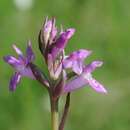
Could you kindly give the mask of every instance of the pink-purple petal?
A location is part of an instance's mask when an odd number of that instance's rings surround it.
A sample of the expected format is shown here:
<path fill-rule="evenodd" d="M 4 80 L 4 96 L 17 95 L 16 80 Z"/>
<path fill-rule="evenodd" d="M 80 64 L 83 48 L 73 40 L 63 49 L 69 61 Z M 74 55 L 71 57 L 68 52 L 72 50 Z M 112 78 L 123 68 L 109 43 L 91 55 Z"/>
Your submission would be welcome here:
<path fill-rule="evenodd" d="M 35 56 L 32 49 L 31 42 L 30 40 L 28 43 L 28 45 L 26 51 L 26 55 L 27 63 L 32 62 L 35 58 Z"/>
<path fill-rule="evenodd" d="M 77 60 L 73 62 L 72 69 L 76 74 L 80 75 L 82 72 L 83 65 L 82 61 L 78 60 Z"/>
<path fill-rule="evenodd" d="M 69 81 L 68 82 L 65 86 L 64 89 L 64 93 L 71 92 L 83 87 L 87 85 L 87 83 L 86 79 L 84 79 L 81 75 L 79 76 L 78 76 L 73 79 Z"/>
<path fill-rule="evenodd" d="M 101 93 L 105 93 L 106 95 L 107 91 L 102 84 L 101 84 L 96 80 L 93 78 L 90 80 L 88 80 L 88 84 L 97 92 Z"/>
<path fill-rule="evenodd" d="M 83 67 L 83 63 L 85 58 L 89 56 L 91 53 L 91 51 L 89 50 L 79 49 L 81 50 L 76 51 L 72 53 L 67 57 L 64 59 L 63 63 L 63 67 L 66 68 L 72 68 L 73 71 L 78 74 L 78 75 L 82 73 Z"/>
<path fill-rule="evenodd" d="M 73 28 L 69 28 L 68 30 L 67 28 L 65 35 L 66 35 L 66 39 L 70 39 L 74 34 L 75 33 L 75 29 Z"/>
<path fill-rule="evenodd" d="M 35 76 L 34 76 L 32 71 L 30 67 L 24 67 L 23 69 L 19 70 L 19 73 L 23 76 L 25 76 L 31 78 L 31 79 L 35 79 Z"/>
<path fill-rule="evenodd" d="M 53 17 L 52 23 L 52 27 L 50 35 L 51 42 L 52 41 L 56 38 L 57 32 L 58 32 L 56 27 L 55 24 L 55 19 Z"/>
<path fill-rule="evenodd" d="M 68 42 L 68 41 L 73 35 L 75 31 L 75 29 L 67 29 L 65 32 L 61 33 L 61 34 L 57 40 L 56 43 L 56 47 L 60 49 L 64 49 L 66 45 Z"/>
<path fill-rule="evenodd" d="M 56 41 L 54 46 L 51 51 L 53 58 L 53 60 L 56 58 L 59 53 L 63 51 L 63 50 L 66 46 L 68 42 L 68 41 L 73 35 L 75 31 L 75 29 L 67 29 L 65 32 L 61 33 L 59 37 Z"/>
<path fill-rule="evenodd" d="M 18 55 L 18 58 L 20 62 L 24 62 L 22 61 L 26 62 L 26 60 L 21 50 L 14 44 L 12 46 L 14 50 L 15 50 Z"/>
<path fill-rule="evenodd" d="M 44 32 L 50 33 L 52 28 L 52 20 L 49 20 L 45 22 L 44 27 Z"/>
<path fill-rule="evenodd" d="M 11 66 L 16 67 L 20 65 L 21 64 L 19 60 L 12 56 L 7 56 L 3 57 L 4 61 L 11 65 Z"/>
<path fill-rule="evenodd" d="M 92 52 L 91 50 L 79 49 L 81 50 L 76 51 L 72 53 L 73 56 L 79 59 L 82 59 L 83 60 L 89 56 Z"/>
<path fill-rule="evenodd" d="M 73 79 L 69 81 L 68 82 L 65 86 L 64 88 L 64 92 L 71 92 L 79 88 L 81 88 L 87 85 L 90 85 L 96 92 L 101 93 L 105 93 L 106 95 L 107 91 L 102 84 L 97 81 L 92 77 L 91 73 L 89 73 L 83 72 L 81 75 L 77 76 Z"/>
<path fill-rule="evenodd" d="M 96 68 L 101 67 L 103 63 L 102 61 L 93 61 L 93 62 L 89 64 L 84 67 L 84 72 L 89 73 L 93 72 Z"/>
<path fill-rule="evenodd" d="M 52 57 L 53 61 L 54 61 L 57 55 L 61 52 L 60 49 L 55 46 L 54 46 L 51 52 Z"/>
<path fill-rule="evenodd" d="M 15 50 L 17 54 L 23 56 L 23 54 L 21 50 L 14 44 L 12 45 L 14 46 L 12 46 L 14 50 Z"/>
<path fill-rule="evenodd" d="M 66 58 L 67 59 L 64 59 L 63 63 L 63 67 L 66 68 L 71 68 L 73 64 L 72 60 L 70 60 Z"/>
<path fill-rule="evenodd" d="M 21 76 L 19 72 L 15 72 L 15 73 L 11 78 L 9 86 L 9 90 L 12 91 L 14 91 L 16 88 L 18 83 L 20 82 Z"/>
<path fill-rule="evenodd" d="M 47 20 L 47 18 L 44 25 L 44 31 L 43 29 L 44 32 L 43 34 L 44 36 L 45 47 L 47 45 L 50 35 L 52 28 L 52 24 L 53 24 L 52 20 Z"/>

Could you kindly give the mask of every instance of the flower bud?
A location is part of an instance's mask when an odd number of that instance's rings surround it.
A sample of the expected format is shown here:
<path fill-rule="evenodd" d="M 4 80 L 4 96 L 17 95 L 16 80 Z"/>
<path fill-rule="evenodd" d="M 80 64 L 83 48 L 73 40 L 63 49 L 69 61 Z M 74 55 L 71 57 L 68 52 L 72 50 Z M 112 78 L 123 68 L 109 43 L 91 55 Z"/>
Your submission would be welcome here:
<path fill-rule="evenodd" d="M 39 42 L 39 47 L 42 54 L 46 54 L 45 53 L 47 46 L 51 45 L 52 44 L 55 37 L 56 37 L 57 31 L 57 30 L 55 26 L 55 19 L 48 20 L 47 17 L 42 28 L 40 31 L 39 36 L 39 40 L 38 38 Z"/>

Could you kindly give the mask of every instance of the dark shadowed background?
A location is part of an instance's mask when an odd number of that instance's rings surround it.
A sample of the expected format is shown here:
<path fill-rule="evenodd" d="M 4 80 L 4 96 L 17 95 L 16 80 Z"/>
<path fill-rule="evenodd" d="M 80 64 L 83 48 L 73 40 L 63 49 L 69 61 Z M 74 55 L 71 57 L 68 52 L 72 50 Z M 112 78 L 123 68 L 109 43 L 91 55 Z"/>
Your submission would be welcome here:
<path fill-rule="evenodd" d="M 15 54 L 11 47 L 14 42 L 15 44 L 25 51 L 26 44 L 29 39 L 31 39 L 36 56 L 36 60 L 35 63 L 39 65 L 44 71 L 43 59 L 38 49 L 37 37 L 42 24 L 46 16 L 54 16 L 57 20 L 58 28 L 62 24 L 64 28 L 72 27 L 76 28 L 76 32 L 74 36 L 70 41 L 66 49 L 67 53 L 80 48 L 84 48 L 93 50 L 93 54 L 86 60 L 86 64 L 95 59 L 99 59 L 104 61 L 104 66 L 101 68 L 96 70 L 93 75 L 108 89 L 108 94 L 106 95 L 99 94 L 92 90 L 89 86 L 72 93 L 71 98 L 71 103 L 70 114 L 65 129 L 68 130 L 129 130 L 130 128 L 130 55 L 130 0 L 0 0 L 0 73 L 0 130 L 50 130 L 50 122 L 49 103 L 47 91 L 40 86 L 40 84 L 27 78 L 23 78 L 22 81 L 14 93 L 10 93 L 8 89 L 9 79 L 14 71 L 10 66 L 3 62 L 2 57 L 8 54 Z"/>

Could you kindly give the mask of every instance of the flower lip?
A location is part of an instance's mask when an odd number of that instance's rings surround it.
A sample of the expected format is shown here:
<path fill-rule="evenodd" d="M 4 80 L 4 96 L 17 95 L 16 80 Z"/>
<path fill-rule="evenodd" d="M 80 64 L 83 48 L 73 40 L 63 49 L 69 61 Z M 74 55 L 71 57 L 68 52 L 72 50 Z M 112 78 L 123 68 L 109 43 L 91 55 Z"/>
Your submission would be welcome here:
<path fill-rule="evenodd" d="M 88 72 L 87 74 L 87 72 L 83 72 L 82 75 L 82 76 L 91 87 L 97 92 L 106 94 L 107 92 L 107 91 L 102 84 L 101 84 L 96 80 L 92 77 L 92 74 Z"/>
<path fill-rule="evenodd" d="M 92 73 L 97 67 L 101 67 L 103 63 L 102 61 L 93 61 L 93 62 L 89 64 L 84 67 L 82 66 L 83 68 L 80 69 L 79 66 L 77 69 L 77 66 L 75 66 L 74 67 L 73 65 L 72 61 L 70 61 L 72 62 L 68 61 L 68 67 L 71 67 L 72 65 L 73 67 L 72 67 L 73 71 L 77 73 L 78 75 L 76 76 L 77 77 L 69 81 L 65 87 L 64 93 L 65 92 L 70 92 L 79 88 L 81 88 L 87 85 L 91 86 L 95 91 L 99 93 L 103 93 L 106 94 L 107 92 L 107 91 L 102 84 L 97 81 L 97 80 L 93 78 Z M 78 61 L 76 64 L 78 65 L 79 63 Z M 83 69 L 82 73 L 81 71 Z M 79 75 L 78 72 L 79 72 L 80 72 Z M 74 62 L 75 63 L 75 59 Z"/>
<path fill-rule="evenodd" d="M 71 92 L 83 87 L 87 85 L 92 86 L 90 87 L 96 91 L 96 92 L 100 93 L 107 94 L 107 90 L 105 89 L 103 85 L 93 78 L 91 73 L 89 73 L 83 72 L 81 75 L 77 76 L 73 79 L 69 81 L 66 85 L 64 89 L 64 93 Z"/>

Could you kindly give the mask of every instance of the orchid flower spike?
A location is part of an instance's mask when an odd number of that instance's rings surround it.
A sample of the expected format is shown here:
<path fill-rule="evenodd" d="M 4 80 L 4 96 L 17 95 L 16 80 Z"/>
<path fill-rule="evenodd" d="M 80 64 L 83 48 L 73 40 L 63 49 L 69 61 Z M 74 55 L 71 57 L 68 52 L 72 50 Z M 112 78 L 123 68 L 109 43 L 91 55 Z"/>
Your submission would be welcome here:
<path fill-rule="evenodd" d="M 52 118 L 52 129 L 55 130 L 63 130 L 68 111 L 69 111 L 70 99 L 70 93 L 76 90 L 85 86 L 89 86 L 94 90 L 99 93 L 107 94 L 107 91 L 103 85 L 94 78 L 93 74 L 92 74 L 95 69 L 101 67 L 103 63 L 103 62 L 98 60 L 94 61 L 93 61 L 89 64 L 85 64 L 85 59 L 92 54 L 92 50 L 80 49 L 69 54 L 70 55 L 65 55 L 65 49 L 73 35 L 75 34 L 75 29 L 73 28 L 69 28 L 65 30 L 62 27 L 59 31 L 56 26 L 56 22 L 55 18 L 50 19 L 46 18 L 44 23 L 39 33 L 38 40 L 39 49 L 45 61 L 47 67 L 46 67 L 48 72 L 47 75 L 36 65 L 33 62 L 35 58 L 33 51 L 32 50 L 31 43 L 29 40 L 26 51 L 26 55 L 24 56 L 21 50 L 15 45 L 13 45 L 14 50 L 15 50 L 18 55 L 18 59 L 10 55 L 4 57 L 4 61 L 11 65 L 15 70 L 14 74 L 11 78 L 9 85 L 9 90 L 14 91 L 19 83 L 20 83 L 21 77 L 25 76 L 38 81 L 41 85 L 45 87 L 48 91 L 50 99 Z M 66 101 L 61 119 L 61 121 L 59 124 L 58 113 L 58 104 L 59 98 L 64 94 L 66 94 Z"/>

